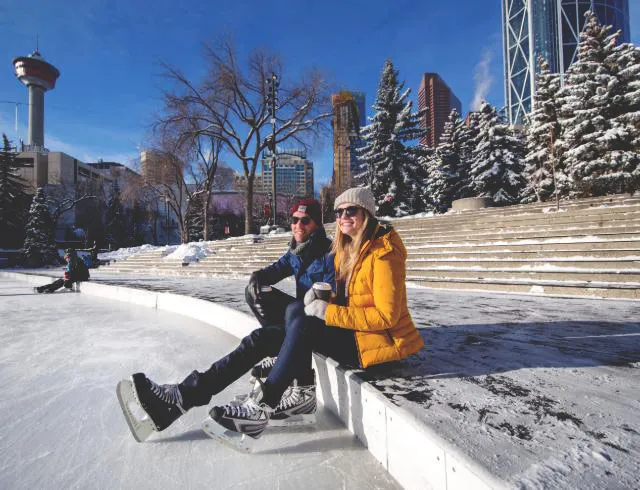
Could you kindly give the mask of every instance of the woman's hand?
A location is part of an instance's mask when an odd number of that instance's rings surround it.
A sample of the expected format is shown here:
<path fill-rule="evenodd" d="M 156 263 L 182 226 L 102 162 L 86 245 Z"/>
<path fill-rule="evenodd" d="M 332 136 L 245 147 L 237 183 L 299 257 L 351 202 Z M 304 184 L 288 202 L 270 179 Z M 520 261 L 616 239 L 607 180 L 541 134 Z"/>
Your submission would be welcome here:
<path fill-rule="evenodd" d="M 319 318 L 320 320 L 325 321 L 326 315 L 326 311 L 329 304 L 328 302 L 323 300 L 315 299 L 305 306 L 304 310 L 306 315 Z M 306 301 L 306 294 L 305 299 Z"/>

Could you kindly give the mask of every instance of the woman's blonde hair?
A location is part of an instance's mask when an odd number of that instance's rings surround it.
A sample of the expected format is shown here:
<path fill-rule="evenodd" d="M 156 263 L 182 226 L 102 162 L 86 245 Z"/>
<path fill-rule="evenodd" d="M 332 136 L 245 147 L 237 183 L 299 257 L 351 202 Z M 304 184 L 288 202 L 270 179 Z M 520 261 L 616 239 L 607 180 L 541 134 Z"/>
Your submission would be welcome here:
<path fill-rule="evenodd" d="M 353 238 L 341 232 L 339 224 L 339 218 L 336 222 L 336 226 L 335 237 L 332 244 L 331 252 L 335 254 L 337 262 L 336 275 L 336 280 L 346 280 L 356 264 L 362 245 L 373 236 L 377 222 L 367 210 L 361 207 L 364 217 L 363 225 L 359 233 Z"/>

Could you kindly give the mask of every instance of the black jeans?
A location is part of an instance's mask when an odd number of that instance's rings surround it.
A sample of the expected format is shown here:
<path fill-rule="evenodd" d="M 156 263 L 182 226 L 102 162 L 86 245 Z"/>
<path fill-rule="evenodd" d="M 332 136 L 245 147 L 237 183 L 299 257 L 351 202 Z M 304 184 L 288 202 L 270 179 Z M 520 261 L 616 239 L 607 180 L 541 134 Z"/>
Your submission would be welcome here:
<path fill-rule="evenodd" d="M 48 291 L 46 292 L 53 292 L 59 289 L 64 286 L 64 287 L 70 289 L 75 281 L 70 280 L 58 279 L 57 280 L 47 285 L 38 287 L 37 290 L 40 292 Z"/>
<path fill-rule="evenodd" d="M 193 371 L 180 385 L 185 409 L 208 404 L 212 396 L 218 393 L 246 373 L 257 363 L 266 357 L 278 356 L 278 360 L 265 383 L 263 401 L 273 407 L 277 405 L 282 395 L 293 379 L 297 379 L 300 385 L 313 384 L 312 351 L 316 351 L 334 359 L 339 362 L 353 366 L 359 366 L 358 355 L 354 332 L 350 330 L 327 326 L 322 320 L 305 315 L 303 302 L 294 300 L 285 308 L 284 325 L 269 325 L 255 330 L 241 341 L 238 347 L 227 355 L 217 361 L 205 372 Z"/>

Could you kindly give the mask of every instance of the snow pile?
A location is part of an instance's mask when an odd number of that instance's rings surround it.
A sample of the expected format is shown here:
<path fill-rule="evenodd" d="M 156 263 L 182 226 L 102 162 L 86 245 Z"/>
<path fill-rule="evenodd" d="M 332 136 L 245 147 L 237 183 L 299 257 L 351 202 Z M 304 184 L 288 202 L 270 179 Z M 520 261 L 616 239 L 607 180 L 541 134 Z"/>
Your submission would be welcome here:
<path fill-rule="evenodd" d="M 171 253 L 165 256 L 163 260 L 180 260 L 184 263 L 196 262 L 208 256 L 208 245 L 212 242 L 190 242 L 192 243 L 183 244 L 179 246 Z"/>
<path fill-rule="evenodd" d="M 117 250 L 109 252 L 100 253 L 97 257 L 101 260 L 119 261 L 138 254 L 151 252 L 154 251 L 166 251 L 170 253 L 178 247 L 174 246 L 156 246 L 145 244 L 138 247 L 121 248 Z"/>

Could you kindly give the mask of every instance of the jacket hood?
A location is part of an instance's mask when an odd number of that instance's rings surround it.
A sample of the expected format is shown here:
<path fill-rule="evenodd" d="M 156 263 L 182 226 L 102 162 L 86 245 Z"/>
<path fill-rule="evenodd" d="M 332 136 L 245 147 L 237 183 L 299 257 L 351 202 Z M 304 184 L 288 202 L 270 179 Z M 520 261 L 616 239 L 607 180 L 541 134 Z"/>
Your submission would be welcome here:
<path fill-rule="evenodd" d="M 372 246 L 380 246 L 377 251 L 379 258 L 394 250 L 398 250 L 406 260 L 407 254 L 406 249 L 399 235 L 391 225 L 383 225 L 379 223 L 374 234 L 374 238 L 372 241 Z"/>

